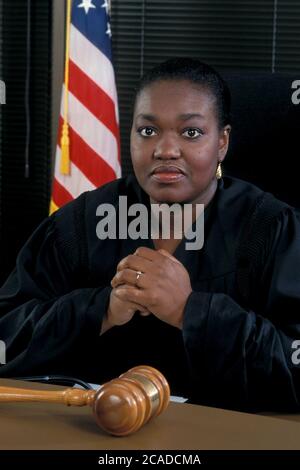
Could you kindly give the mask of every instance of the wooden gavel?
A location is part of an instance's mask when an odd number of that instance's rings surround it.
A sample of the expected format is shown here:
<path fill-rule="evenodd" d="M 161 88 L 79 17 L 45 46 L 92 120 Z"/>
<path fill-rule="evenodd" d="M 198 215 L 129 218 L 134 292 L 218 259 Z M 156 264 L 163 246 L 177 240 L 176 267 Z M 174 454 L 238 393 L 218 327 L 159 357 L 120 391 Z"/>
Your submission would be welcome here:
<path fill-rule="evenodd" d="M 164 376 L 157 370 L 148 366 L 138 366 L 131 369 L 119 377 L 108 382 L 97 390 L 84 390 L 76 388 L 68 388 L 61 391 L 48 391 L 21 389 L 10 387 L 0 387 L 0 402 L 43 402 L 64 404 L 70 406 L 83 406 L 88 405 L 92 406 L 94 415 L 97 423 L 104 431 L 116 436 L 123 436 L 131 434 L 136 431 L 152 418 L 163 412 L 168 407 L 170 396 L 170 391 L 168 383 Z"/>

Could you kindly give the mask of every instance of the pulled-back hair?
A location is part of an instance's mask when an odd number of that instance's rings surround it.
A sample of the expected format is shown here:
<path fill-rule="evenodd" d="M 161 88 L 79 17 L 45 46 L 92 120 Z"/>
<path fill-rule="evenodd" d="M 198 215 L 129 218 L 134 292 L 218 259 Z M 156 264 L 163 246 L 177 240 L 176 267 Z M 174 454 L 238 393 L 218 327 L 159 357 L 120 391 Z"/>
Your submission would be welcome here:
<path fill-rule="evenodd" d="M 172 58 L 156 66 L 144 74 L 140 81 L 136 91 L 136 99 L 143 89 L 155 82 L 162 80 L 187 80 L 201 87 L 209 90 L 214 97 L 216 102 L 216 108 L 218 121 L 221 128 L 230 123 L 230 105 L 231 103 L 230 92 L 226 83 L 220 75 L 210 66 L 197 59 L 187 58 Z"/>

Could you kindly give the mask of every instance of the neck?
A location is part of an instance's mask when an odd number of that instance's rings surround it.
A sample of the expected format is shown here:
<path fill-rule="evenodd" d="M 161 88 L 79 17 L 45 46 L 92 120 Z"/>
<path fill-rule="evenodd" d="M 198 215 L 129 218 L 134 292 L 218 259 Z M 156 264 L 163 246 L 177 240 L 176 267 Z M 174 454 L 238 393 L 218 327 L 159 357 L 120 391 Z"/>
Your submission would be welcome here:
<path fill-rule="evenodd" d="M 205 209 L 210 202 L 212 200 L 217 188 L 217 181 L 218 180 L 214 179 L 206 190 L 196 199 L 192 201 L 180 202 L 180 206 L 183 206 L 183 204 L 187 204 L 184 210 L 185 211 L 181 210 L 174 214 L 173 212 L 168 213 L 168 222 L 170 229 L 170 235 L 173 239 L 175 228 L 178 232 L 178 226 L 183 228 L 185 225 L 185 218 L 190 221 L 192 225 L 198 217 L 201 211 L 199 205 L 203 204 Z M 166 204 L 167 206 L 171 206 L 177 202 L 166 202 L 162 201 L 158 202 L 150 197 L 151 204 L 156 204 L 160 206 L 162 204 Z M 159 237 L 161 237 L 162 225 L 162 219 L 163 209 L 160 213 L 158 222 L 159 230 Z M 186 210 L 191 210 L 192 214 L 187 215 Z M 152 213 L 152 216 L 156 217 L 155 214 Z M 175 226 L 175 222 L 177 222 L 176 228 Z"/>
<path fill-rule="evenodd" d="M 215 177 L 211 182 L 209 186 L 201 193 L 197 199 L 192 202 L 192 204 L 204 204 L 204 208 L 205 207 L 210 203 L 214 196 L 217 189 L 218 183 L 217 179 Z"/>

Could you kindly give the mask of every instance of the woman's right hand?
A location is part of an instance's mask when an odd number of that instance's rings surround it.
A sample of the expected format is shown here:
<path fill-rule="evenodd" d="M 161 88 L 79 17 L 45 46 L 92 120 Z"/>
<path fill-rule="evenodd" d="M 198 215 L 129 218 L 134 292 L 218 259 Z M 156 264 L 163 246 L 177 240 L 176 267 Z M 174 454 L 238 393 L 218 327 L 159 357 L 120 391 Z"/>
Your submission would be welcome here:
<path fill-rule="evenodd" d="M 126 301 L 118 297 L 120 290 L 126 286 L 121 285 L 111 290 L 109 305 L 106 314 L 102 321 L 102 325 L 100 335 L 101 335 L 114 326 L 119 326 L 125 324 L 131 320 L 136 311 L 139 311 L 141 315 L 146 316 L 151 313 L 143 306 L 132 302 Z M 128 289 L 128 286 L 125 287 Z"/>

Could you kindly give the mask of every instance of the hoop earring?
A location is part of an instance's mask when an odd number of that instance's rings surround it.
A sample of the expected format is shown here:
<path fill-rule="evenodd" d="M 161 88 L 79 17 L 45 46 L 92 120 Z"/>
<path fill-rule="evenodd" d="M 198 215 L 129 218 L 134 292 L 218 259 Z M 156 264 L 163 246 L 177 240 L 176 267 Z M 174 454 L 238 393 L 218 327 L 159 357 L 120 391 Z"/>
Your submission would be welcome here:
<path fill-rule="evenodd" d="M 216 170 L 216 177 L 217 179 L 221 179 L 222 177 L 222 173 L 221 162 L 219 162 Z"/>

